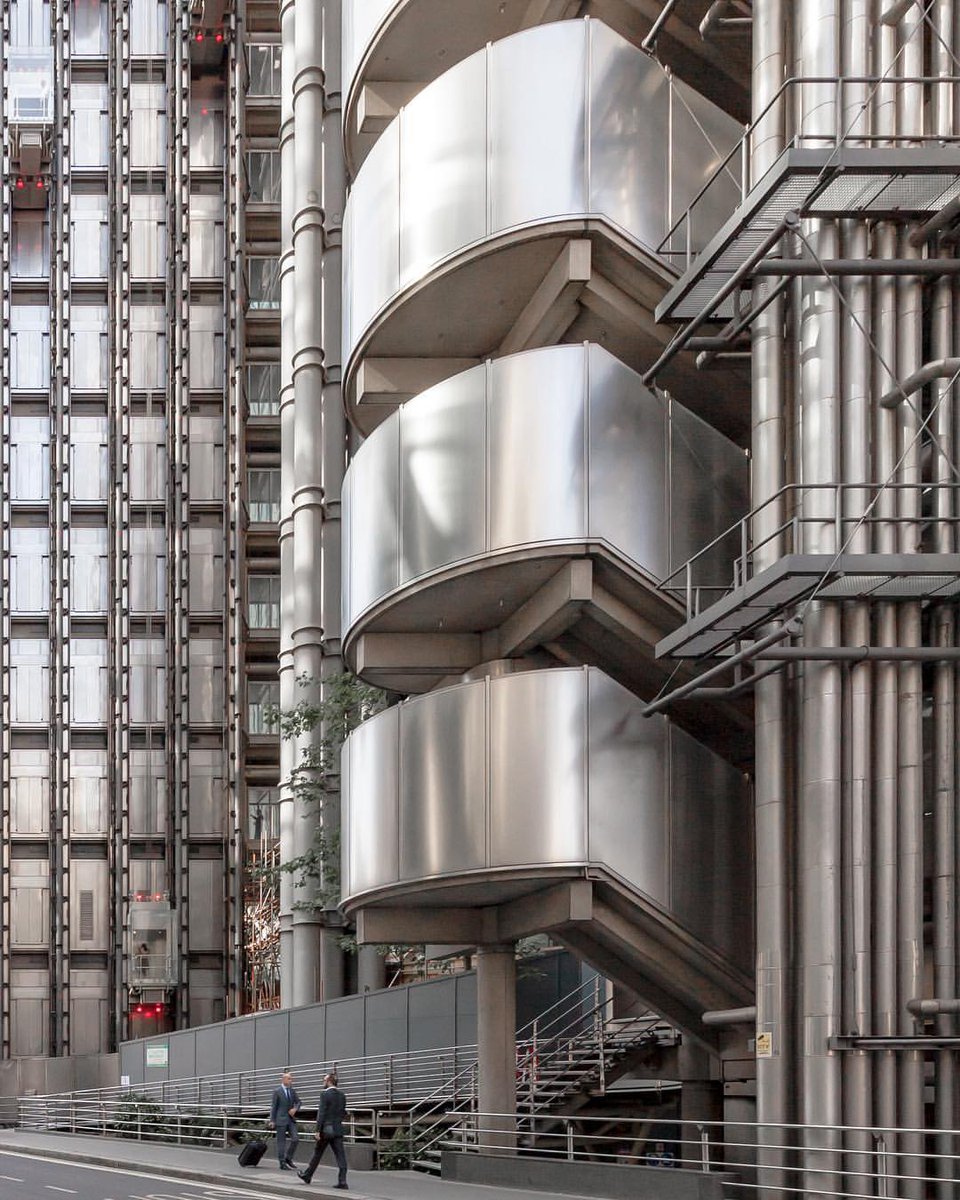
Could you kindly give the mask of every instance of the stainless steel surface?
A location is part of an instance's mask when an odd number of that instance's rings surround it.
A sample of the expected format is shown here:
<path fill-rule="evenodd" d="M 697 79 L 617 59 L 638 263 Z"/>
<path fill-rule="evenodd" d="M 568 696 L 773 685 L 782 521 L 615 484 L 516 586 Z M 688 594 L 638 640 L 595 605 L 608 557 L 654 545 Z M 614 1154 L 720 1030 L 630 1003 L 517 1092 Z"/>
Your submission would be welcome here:
<path fill-rule="evenodd" d="M 473 563 L 472 571 L 482 571 L 497 555 L 516 549 L 570 543 L 572 552 L 586 540 L 602 542 L 653 579 L 665 578 L 672 566 L 721 533 L 743 503 L 746 463 L 740 450 L 680 405 L 646 391 L 636 374 L 598 346 L 562 346 L 516 354 L 467 371 L 429 389 L 384 422 L 355 455 L 348 470 L 344 501 L 344 621 L 348 634 L 365 611 L 397 589 L 457 563 Z M 733 544 L 720 541 L 710 553 L 711 568 L 726 570 Z"/>

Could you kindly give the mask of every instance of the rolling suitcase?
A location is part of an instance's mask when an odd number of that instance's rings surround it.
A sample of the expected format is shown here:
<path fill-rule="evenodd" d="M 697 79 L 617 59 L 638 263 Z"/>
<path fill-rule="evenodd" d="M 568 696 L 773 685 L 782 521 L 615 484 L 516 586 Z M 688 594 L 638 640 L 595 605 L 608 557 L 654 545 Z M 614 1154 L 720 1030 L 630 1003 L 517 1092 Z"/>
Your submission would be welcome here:
<path fill-rule="evenodd" d="M 243 1167 L 256 1167 L 267 1150 L 267 1142 L 259 1138 L 246 1143 L 242 1148 L 238 1156 L 239 1165 Z"/>

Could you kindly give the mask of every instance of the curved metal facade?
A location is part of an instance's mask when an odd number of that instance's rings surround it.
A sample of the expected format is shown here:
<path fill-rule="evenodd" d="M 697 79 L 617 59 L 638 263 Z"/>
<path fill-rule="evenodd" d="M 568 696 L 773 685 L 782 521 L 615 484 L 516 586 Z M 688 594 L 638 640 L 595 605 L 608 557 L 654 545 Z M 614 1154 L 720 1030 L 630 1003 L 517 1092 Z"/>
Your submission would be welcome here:
<path fill-rule="evenodd" d="M 343 615 L 346 643 L 351 641 L 368 611 L 394 595 L 398 603 L 412 588 L 457 565 L 464 567 L 463 596 L 468 605 L 478 575 L 511 554 L 549 552 L 561 566 L 557 548 L 569 544 L 569 556 L 583 556 L 586 544 L 655 583 L 731 526 L 746 508 L 747 459 L 737 447 L 682 406 L 649 391 L 635 372 L 597 345 L 569 345 L 530 351 L 496 360 L 454 376 L 410 401 L 378 427 L 353 458 L 344 486 Z M 735 549 L 720 543 L 711 568 L 729 561 Z"/>
<path fill-rule="evenodd" d="M 507 38 L 464 60 L 419 93 L 381 135 L 351 188 L 344 224 L 344 350 L 351 375 L 353 354 L 382 309 L 401 293 L 414 288 L 446 260 L 510 230 L 537 237 L 553 222 L 594 216 L 640 247 L 655 250 L 679 214 L 697 194 L 739 134 L 739 125 L 684 85 L 672 80 L 657 63 L 600 22 L 588 19 L 542 26 Z M 697 241 L 709 238 L 732 207 L 736 190 L 731 179 L 729 194 L 721 187 L 698 212 Z"/>
<path fill-rule="evenodd" d="M 737 880 L 729 865 L 750 855 L 752 812 L 746 779 L 729 765 L 666 720 L 643 718 L 641 701 L 595 668 L 527 672 L 454 686 L 405 702 L 364 723 L 349 738 L 344 748 L 343 903 L 348 910 L 373 902 L 406 902 L 425 885 L 442 886 L 445 903 L 490 904 L 544 882 L 587 870 L 615 878 L 657 905 L 701 941 L 735 962 L 749 967 L 753 928 L 748 879 Z M 430 903 L 429 891 L 411 902 Z"/>

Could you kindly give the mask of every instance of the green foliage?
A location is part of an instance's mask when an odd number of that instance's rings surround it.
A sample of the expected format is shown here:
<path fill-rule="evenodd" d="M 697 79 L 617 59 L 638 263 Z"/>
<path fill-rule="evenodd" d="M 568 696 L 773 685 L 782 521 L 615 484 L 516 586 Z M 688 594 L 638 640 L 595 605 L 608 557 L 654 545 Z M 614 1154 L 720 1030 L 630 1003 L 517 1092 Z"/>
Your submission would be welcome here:
<path fill-rule="evenodd" d="M 155 1141 L 176 1141 L 176 1132 L 175 1125 L 164 1111 L 162 1107 L 145 1094 L 133 1092 L 128 1092 L 119 1097 L 110 1126 L 112 1132 L 119 1138 L 141 1139 Z"/>

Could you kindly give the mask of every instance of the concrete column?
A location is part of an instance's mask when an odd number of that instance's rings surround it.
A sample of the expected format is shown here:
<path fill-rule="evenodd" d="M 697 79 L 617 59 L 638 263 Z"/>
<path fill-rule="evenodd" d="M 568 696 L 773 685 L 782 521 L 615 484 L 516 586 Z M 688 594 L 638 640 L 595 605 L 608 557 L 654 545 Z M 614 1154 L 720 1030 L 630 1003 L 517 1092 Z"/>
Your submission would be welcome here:
<path fill-rule="evenodd" d="M 476 953 L 478 1020 L 478 1056 L 479 1070 L 478 1105 L 480 1114 L 497 1114 L 481 1119 L 484 1130 L 479 1139 L 482 1149 L 514 1150 L 516 1142 L 516 963 L 514 947 L 510 945 L 492 945 L 479 948 Z"/>
<path fill-rule="evenodd" d="M 362 994 L 369 991 L 374 991 L 384 988 L 386 984 L 386 963 L 384 957 L 375 946 L 361 946 L 358 952 L 358 992 Z"/>

